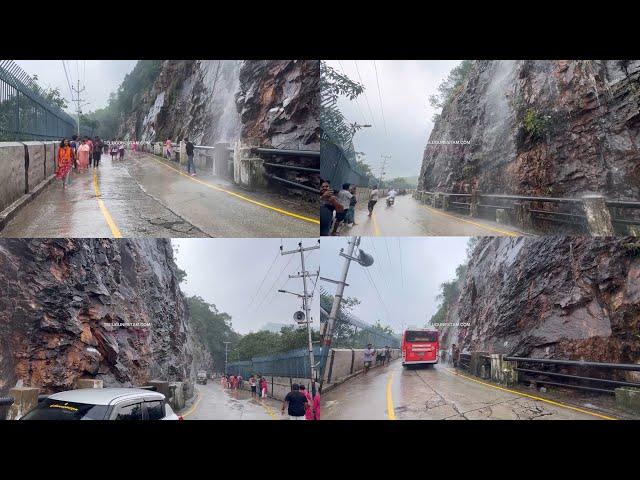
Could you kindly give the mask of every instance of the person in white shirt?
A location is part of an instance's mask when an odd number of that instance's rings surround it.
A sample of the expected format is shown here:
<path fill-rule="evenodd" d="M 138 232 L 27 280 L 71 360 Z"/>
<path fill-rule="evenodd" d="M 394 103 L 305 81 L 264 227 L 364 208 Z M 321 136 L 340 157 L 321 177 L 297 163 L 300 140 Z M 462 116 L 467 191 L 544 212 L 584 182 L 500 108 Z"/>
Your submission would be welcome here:
<path fill-rule="evenodd" d="M 371 216 L 373 212 L 374 207 L 378 200 L 379 196 L 378 186 L 376 185 L 370 193 L 370 195 L 368 205 L 369 214 L 367 215 Z"/>
<path fill-rule="evenodd" d="M 351 198 L 353 196 L 349 190 L 350 184 L 348 183 L 343 184 L 341 189 L 336 196 L 337 200 L 343 208 L 343 211 L 339 212 L 336 211 L 336 218 L 333 230 L 331 235 L 336 235 L 338 229 L 340 225 L 345 219 L 346 214 L 349 207 Z"/>

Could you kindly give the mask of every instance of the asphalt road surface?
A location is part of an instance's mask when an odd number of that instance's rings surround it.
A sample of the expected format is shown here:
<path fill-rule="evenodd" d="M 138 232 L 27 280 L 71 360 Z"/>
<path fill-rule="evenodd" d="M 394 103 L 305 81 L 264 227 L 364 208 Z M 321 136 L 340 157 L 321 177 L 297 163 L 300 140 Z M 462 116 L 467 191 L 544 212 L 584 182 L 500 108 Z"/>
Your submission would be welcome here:
<path fill-rule="evenodd" d="M 72 172 L 72 183 L 64 191 L 60 181 L 55 180 L 29 204 L 19 211 L 0 233 L 4 237 L 249 237 L 317 237 L 319 233 L 317 206 L 302 205 L 298 202 L 272 194 L 243 191 L 230 183 L 202 172 L 196 177 L 191 177 L 178 165 L 147 154 L 136 154 L 128 151 L 124 160 L 111 161 L 110 155 L 103 155 L 99 168 L 80 173 Z"/>
<path fill-rule="evenodd" d="M 371 370 L 368 375 L 360 375 L 324 394 L 323 405 L 325 419 L 352 419 L 475 420 L 538 420 L 604 419 L 609 417 L 605 414 L 537 396 L 535 391 L 528 393 L 498 386 L 457 372 L 448 365 L 440 364 L 430 367 L 403 369 L 401 361 L 397 360 L 388 365 Z"/>
<path fill-rule="evenodd" d="M 513 227 L 477 218 L 472 218 L 449 211 L 445 212 L 420 203 L 409 195 L 397 196 L 393 206 L 387 207 L 385 198 L 381 198 L 375 206 L 373 215 L 369 218 L 366 202 L 359 202 L 356 210 L 355 227 L 342 227 L 338 234 L 343 235 L 380 236 L 516 236 L 524 234 Z"/>
<path fill-rule="evenodd" d="M 281 403 L 271 398 L 263 399 L 251 398 L 250 392 L 242 390 L 233 390 L 223 389 L 217 380 L 211 380 L 205 385 L 196 385 L 197 394 L 193 404 L 180 413 L 187 420 L 278 420 L 288 418 L 285 416 L 281 416 L 279 408 Z"/>

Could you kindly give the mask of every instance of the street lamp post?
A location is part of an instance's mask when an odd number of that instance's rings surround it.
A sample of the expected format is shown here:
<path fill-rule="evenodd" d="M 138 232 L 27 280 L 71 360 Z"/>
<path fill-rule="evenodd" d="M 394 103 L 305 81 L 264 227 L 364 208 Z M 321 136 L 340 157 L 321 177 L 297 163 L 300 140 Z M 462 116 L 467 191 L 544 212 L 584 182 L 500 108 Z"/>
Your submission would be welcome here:
<path fill-rule="evenodd" d="M 225 345 L 225 363 L 224 370 L 225 376 L 227 373 L 228 355 L 228 346 L 231 342 L 226 341 L 228 342 L 223 342 Z"/>

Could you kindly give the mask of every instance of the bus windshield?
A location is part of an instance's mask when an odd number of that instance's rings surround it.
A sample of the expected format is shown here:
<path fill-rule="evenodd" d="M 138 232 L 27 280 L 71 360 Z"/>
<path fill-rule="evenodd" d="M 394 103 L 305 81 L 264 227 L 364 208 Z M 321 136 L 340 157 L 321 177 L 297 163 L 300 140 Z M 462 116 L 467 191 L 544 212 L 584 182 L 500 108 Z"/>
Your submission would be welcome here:
<path fill-rule="evenodd" d="M 405 342 L 434 342 L 438 341 L 438 331 L 406 331 L 405 338 Z"/>

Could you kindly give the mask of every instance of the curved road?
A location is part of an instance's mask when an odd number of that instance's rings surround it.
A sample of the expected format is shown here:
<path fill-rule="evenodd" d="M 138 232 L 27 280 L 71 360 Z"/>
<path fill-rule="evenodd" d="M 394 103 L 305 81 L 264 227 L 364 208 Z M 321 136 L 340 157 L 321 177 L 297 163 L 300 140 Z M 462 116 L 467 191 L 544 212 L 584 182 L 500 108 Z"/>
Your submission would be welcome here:
<path fill-rule="evenodd" d="M 324 394 L 323 403 L 325 419 L 364 419 L 465 420 L 512 419 L 516 420 L 535 419 L 602 419 L 611 418 L 604 414 L 543 398 L 530 394 L 501 387 L 457 372 L 447 365 L 440 364 L 430 367 L 403 369 L 400 360 L 389 365 L 371 370 L 367 376 L 360 375 Z"/>
<path fill-rule="evenodd" d="M 340 235 L 385 236 L 518 236 L 524 234 L 513 227 L 477 218 L 472 218 L 449 211 L 445 212 L 420 203 L 408 195 L 396 196 L 396 204 L 387 208 L 385 198 L 381 198 L 374 208 L 374 213 L 372 217 L 368 217 L 367 202 L 360 201 L 356 210 L 356 225 L 350 228 L 344 227 L 339 231 Z"/>
<path fill-rule="evenodd" d="M 250 392 L 242 390 L 223 390 L 217 380 L 211 380 L 205 385 L 195 385 L 197 395 L 191 406 L 185 408 L 180 414 L 187 420 L 277 420 L 287 418 L 280 415 L 278 410 L 279 402 L 270 398 L 263 400 L 251 398 Z"/>
<path fill-rule="evenodd" d="M 72 184 L 64 191 L 60 182 L 55 180 L 17 214 L 0 233 L 4 237 L 257 237 L 317 237 L 319 233 L 317 206 L 306 205 L 272 194 L 243 191 L 230 183 L 210 175 L 189 176 L 175 163 L 164 161 L 152 155 L 127 152 L 124 160 L 111 161 L 110 155 L 103 155 L 98 169 L 80 173 L 72 172 Z"/>

